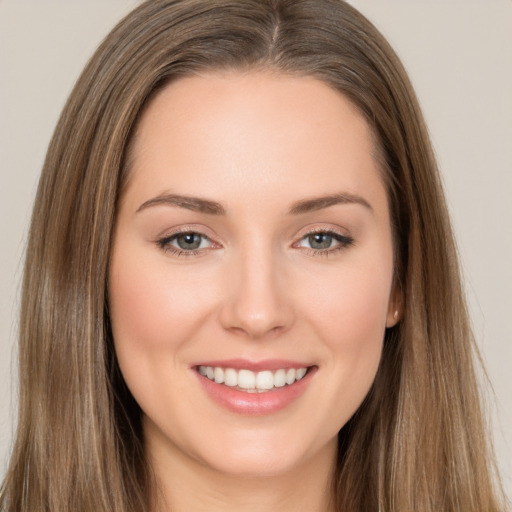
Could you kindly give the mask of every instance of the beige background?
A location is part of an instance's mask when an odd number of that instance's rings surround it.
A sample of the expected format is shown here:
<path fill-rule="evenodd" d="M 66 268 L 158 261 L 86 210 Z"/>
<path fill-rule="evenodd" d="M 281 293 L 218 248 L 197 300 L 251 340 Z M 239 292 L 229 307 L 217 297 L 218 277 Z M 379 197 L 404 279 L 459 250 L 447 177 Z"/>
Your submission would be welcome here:
<path fill-rule="evenodd" d="M 512 0 L 352 0 L 353 4 L 374 21 L 395 47 L 409 71 L 425 112 L 441 167 L 458 240 L 475 330 L 496 395 L 491 404 L 495 442 L 507 492 L 512 497 L 512 288 Z M 0 0 L 0 352 L 0 479 L 4 473 L 11 442 L 16 408 L 15 355 L 17 300 L 27 225 L 38 176 L 48 142 L 60 111 L 75 79 L 95 47 L 115 22 L 138 1 L 131 0 Z"/>

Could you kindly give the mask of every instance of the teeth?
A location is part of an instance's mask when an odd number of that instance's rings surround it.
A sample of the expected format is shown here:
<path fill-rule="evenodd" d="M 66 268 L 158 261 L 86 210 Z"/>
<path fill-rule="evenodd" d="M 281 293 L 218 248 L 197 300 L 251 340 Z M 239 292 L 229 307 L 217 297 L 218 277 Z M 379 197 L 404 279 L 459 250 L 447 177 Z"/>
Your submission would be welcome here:
<path fill-rule="evenodd" d="M 288 369 L 286 373 L 286 377 L 285 378 L 286 382 L 289 386 L 291 384 L 295 381 L 296 375 L 296 370 L 294 369 Z"/>
<path fill-rule="evenodd" d="M 258 372 L 254 372 L 246 369 L 238 370 L 231 368 L 227 368 L 203 366 L 199 366 L 197 369 L 200 374 L 217 383 L 231 387 L 235 387 L 242 391 L 251 392 L 263 392 L 282 387 L 286 385 L 290 385 L 297 381 L 301 380 L 307 373 L 307 368 L 289 369 L 279 369 L 274 372 L 267 370 Z"/>
<path fill-rule="evenodd" d="M 217 383 L 223 383 L 224 381 L 224 371 L 223 369 L 219 367 L 215 367 L 214 370 L 214 381 Z"/>
<path fill-rule="evenodd" d="M 256 386 L 256 376 L 254 372 L 247 370 L 240 370 L 238 373 L 238 386 L 245 389 L 254 389 Z"/>
<path fill-rule="evenodd" d="M 286 383 L 286 372 L 284 369 L 280 369 L 275 372 L 274 377 L 274 386 L 277 387 L 283 387 Z"/>
<path fill-rule="evenodd" d="M 224 372 L 224 381 L 225 385 L 232 387 L 234 387 L 238 385 L 238 375 L 235 369 L 227 368 Z"/>
<path fill-rule="evenodd" d="M 296 380 L 301 380 L 305 375 L 307 371 L 307 369 L 305 368 L 301 368 L 296 370 Z"/>
<path fill-rule="evenodd" d="M 271 371 L 263 371 L 256 374 L 256 388 L 261 389 L 268 390 L 274 388 L 274 377 Z"/>

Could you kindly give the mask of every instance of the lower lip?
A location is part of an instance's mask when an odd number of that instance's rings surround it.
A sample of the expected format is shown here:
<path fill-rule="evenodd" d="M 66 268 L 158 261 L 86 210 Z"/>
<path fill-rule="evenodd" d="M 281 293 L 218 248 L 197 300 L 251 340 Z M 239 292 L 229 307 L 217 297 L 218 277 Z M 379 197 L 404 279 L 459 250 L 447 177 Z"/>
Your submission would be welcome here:
<path fill-rule="evenodd" d="M 289 405 L 301 396 L 309 385 L 316 370 L 316 367 L 311 367 L 302 379 L 290 385 L 260 393 L 248 393 L 231 388 L 225 385 L 216 383 L 194 370 L 203 388 L 206 392 L 215 402 L 228 410 L 239 414 L 252 415 L 265 415 L 274 413 L 283 409 Z"/>

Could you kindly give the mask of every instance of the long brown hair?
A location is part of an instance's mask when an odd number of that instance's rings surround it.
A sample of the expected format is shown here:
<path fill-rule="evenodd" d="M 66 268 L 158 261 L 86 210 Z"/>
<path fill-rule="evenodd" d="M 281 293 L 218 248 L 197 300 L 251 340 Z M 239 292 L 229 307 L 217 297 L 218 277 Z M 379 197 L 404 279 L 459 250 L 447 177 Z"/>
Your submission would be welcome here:
<path fill-rule="evenodd" d="M 475 350 L 461 286 L 453 238 L 436 164 L 417 100 L 400 61 L 380 33 L 361 14 L 341 0 L 149 0 L 137 8 L 115 27 L 93 56 L 76 85 L 61 116 L 46 157 L 33 212 L 24 273 L 20 328 L 20 396 L 17 438 L 0 499 L 0 510 L 15 512 L 145 511 L 152 491 L 152 477 L 142 447 L 141 412 L 123 382 L 116 361 L 109 324 L 107 280 L 112 233 L 116 217 L 116 205 L 129 174 L 129 142 L 140 113 L 156 91 L 171 80 L 210 69 L 269 69 L 284 73 L 316 77 L 342 93 L 360 109 L 372 129 L 389 198 L 395 239 L 396 281 L 402 292 L 403 311 L 400 323 L 386 332 L 382 361 L 372 389 L 354 417 L 340 430 L 338 464 L 333 489 L 338 511 L 429 512 L 489 512 L 501 510 L 475 376 Z"/>

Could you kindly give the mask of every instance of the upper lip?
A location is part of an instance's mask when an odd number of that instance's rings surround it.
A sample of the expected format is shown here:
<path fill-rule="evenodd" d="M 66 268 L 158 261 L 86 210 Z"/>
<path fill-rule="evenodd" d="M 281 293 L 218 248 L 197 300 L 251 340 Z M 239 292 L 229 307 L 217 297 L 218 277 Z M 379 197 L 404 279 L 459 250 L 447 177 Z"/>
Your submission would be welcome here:
<path fill-rule="evenodd" d="M 226 368 L 231 368 L 239 370 L 243 369 L 250 370 L 255 372 L 267 370 L 272 371 L 280 369 L 290 369 L 307 368 L 314 365 L 308 363 L 297 361 L 281 359 L 273 359 L 259 360 L 259 361 L 236 358 L 237 359 L 211 360 L 199 362 L 191 366 L 194 368 L 201 366 L 217 367 Z"/>

